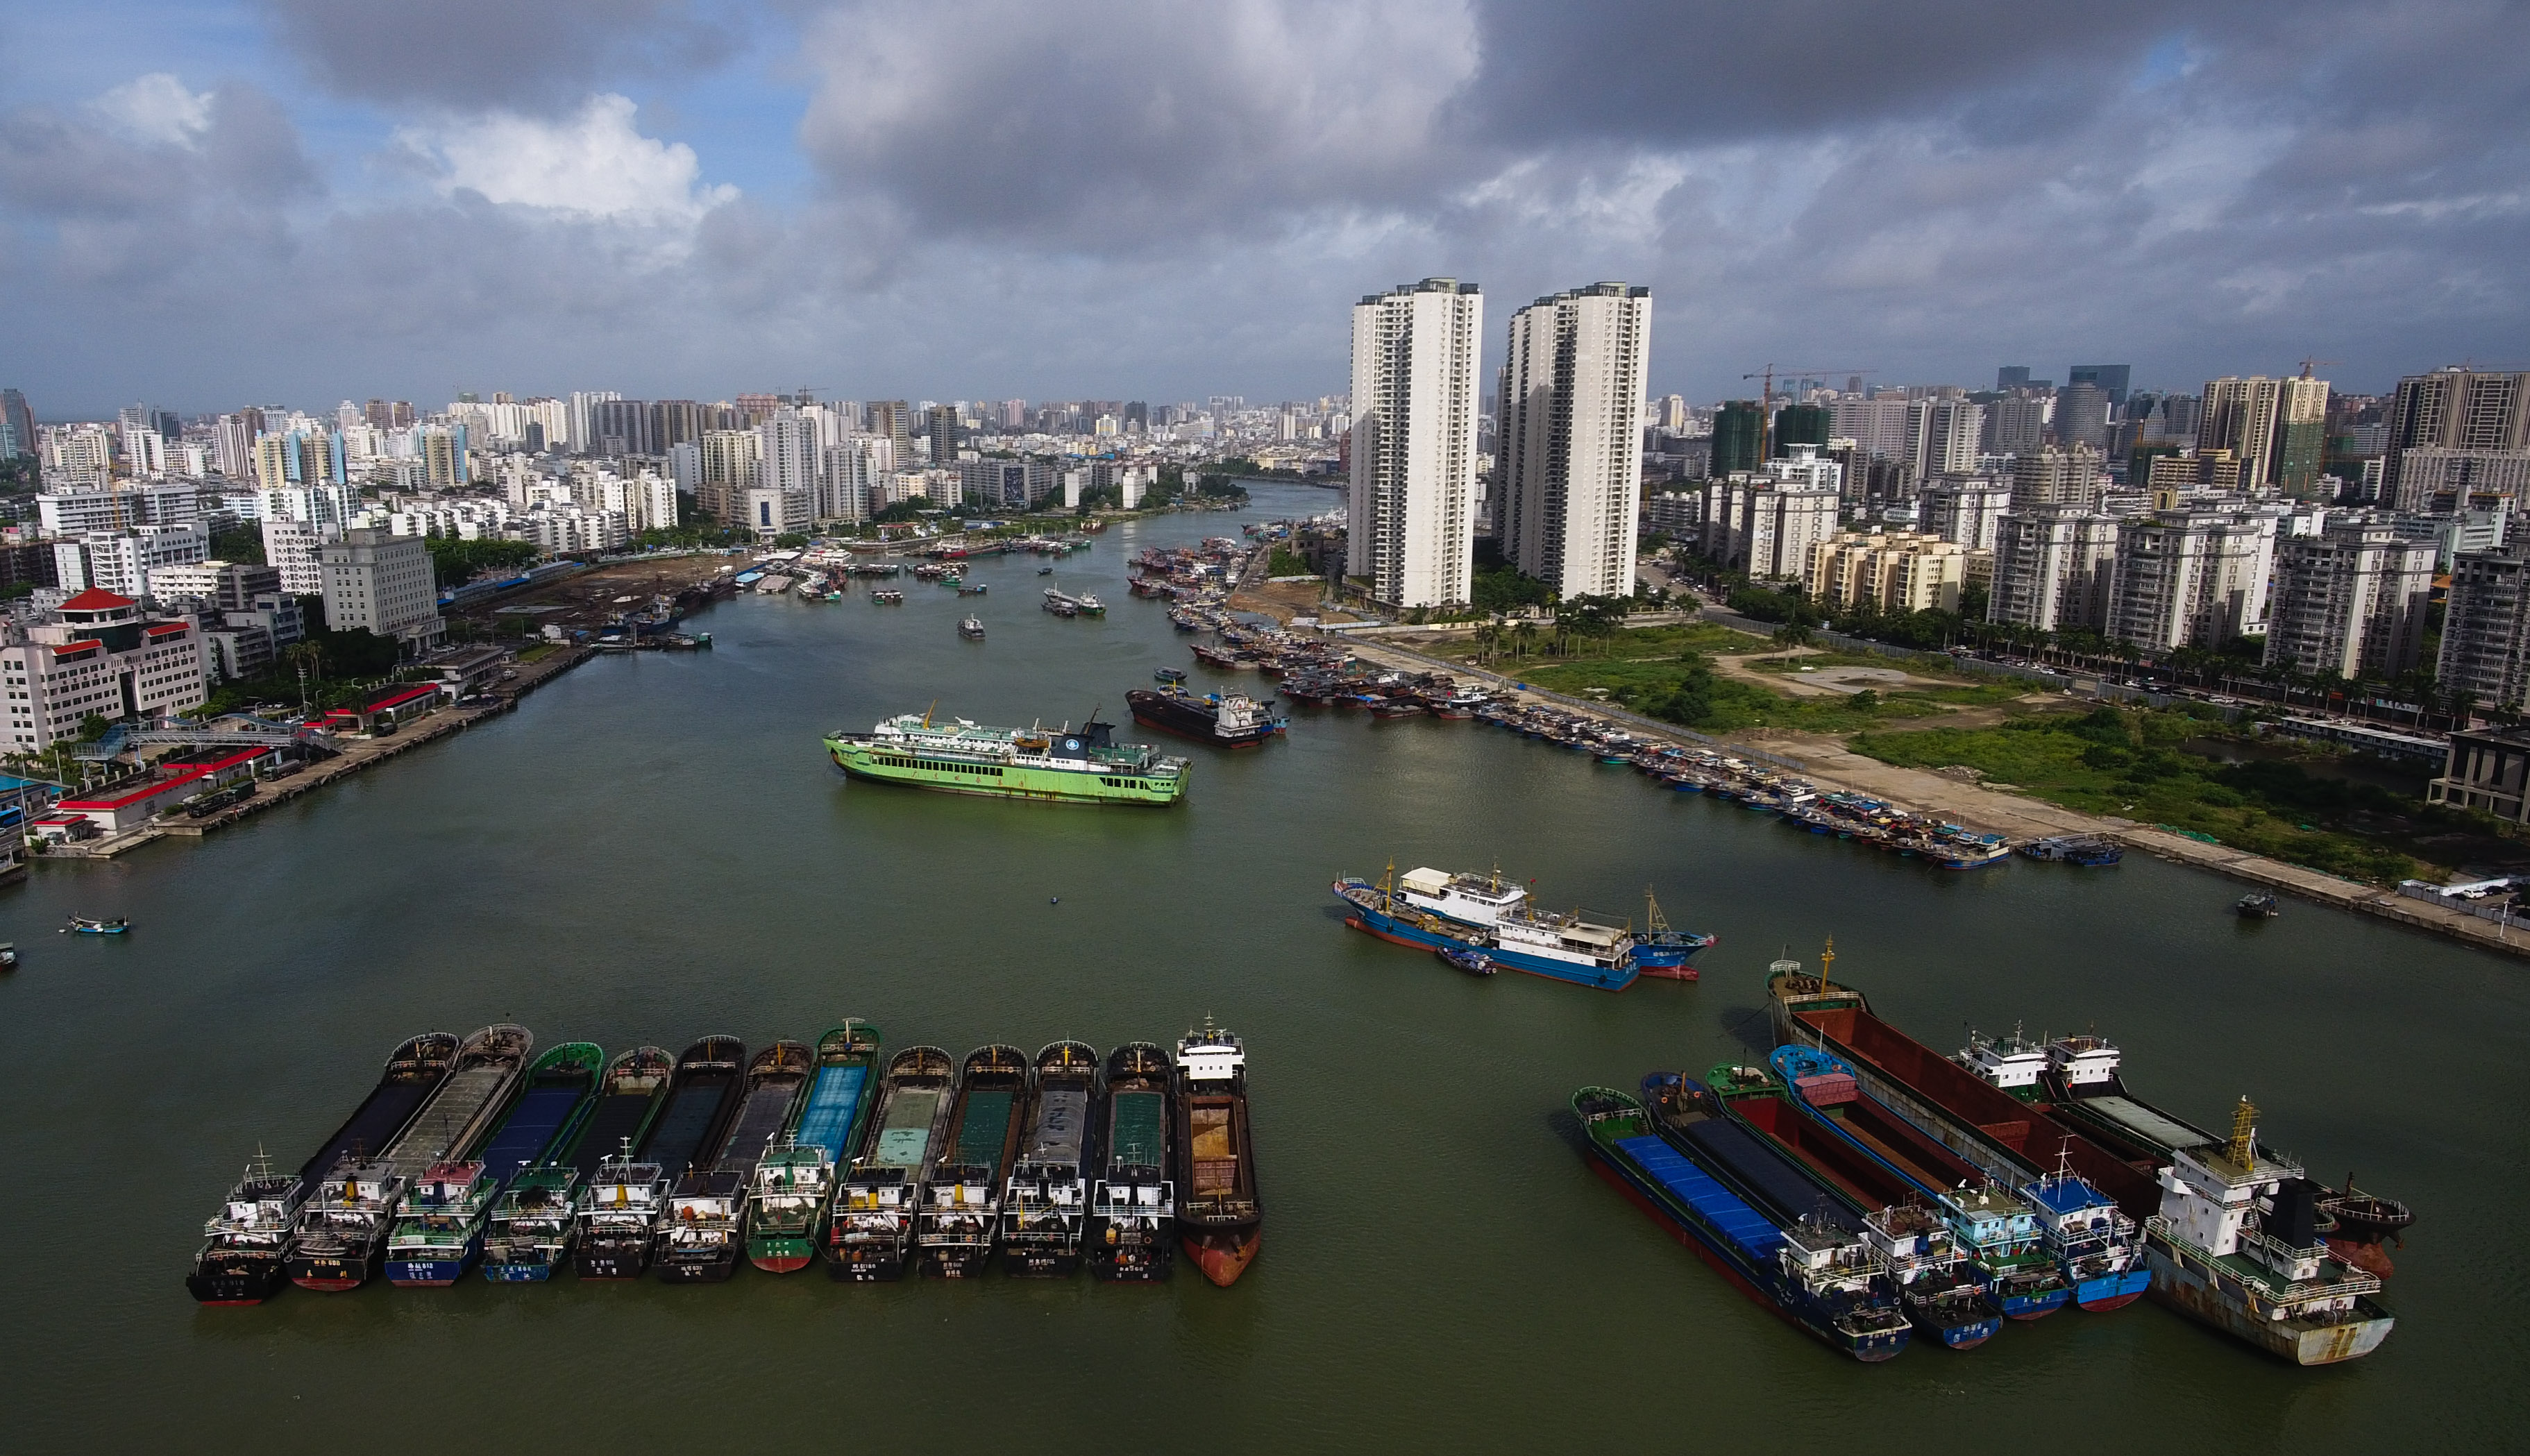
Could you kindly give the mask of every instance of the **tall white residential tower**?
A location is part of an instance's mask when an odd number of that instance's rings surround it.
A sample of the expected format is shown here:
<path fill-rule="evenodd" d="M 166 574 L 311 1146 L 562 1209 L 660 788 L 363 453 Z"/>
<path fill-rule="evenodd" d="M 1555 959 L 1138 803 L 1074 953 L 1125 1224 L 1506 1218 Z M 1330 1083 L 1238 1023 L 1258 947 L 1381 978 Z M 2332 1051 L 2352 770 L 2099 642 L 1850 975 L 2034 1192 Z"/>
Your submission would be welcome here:
<path fill-rule="evenodd" d="M 1505 554 L 1520 570 L 1554 585 L 1567 599 L 1587 595 L 1622 596 L 1631 593 L 1641 468 L 1641 404 L 1651 307 L 1649 289 L 1605 282 L 1538 299 L 1512 317 L 1501 405 L 1502 525 Z"/>
<path fill-rule="evenodd" d="M 1352 443 L 1348 573 L 1369 579 L 1375 600 L 1402 609 L 1462 604 L 1471 594 L 1481 298 L 1475 286 L 1445 278 L 1432 278 L 1364 298 L 1354 307 L 1352 341 Z"/>

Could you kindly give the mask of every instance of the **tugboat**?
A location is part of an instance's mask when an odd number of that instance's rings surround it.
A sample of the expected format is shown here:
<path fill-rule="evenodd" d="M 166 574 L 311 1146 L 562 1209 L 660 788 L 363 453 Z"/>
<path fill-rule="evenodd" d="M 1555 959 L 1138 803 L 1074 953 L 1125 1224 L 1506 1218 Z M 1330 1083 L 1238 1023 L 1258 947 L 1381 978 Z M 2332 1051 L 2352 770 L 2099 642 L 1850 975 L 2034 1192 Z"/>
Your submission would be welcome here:
<path fill-rule="evenodd" d="M 758 1168 L 750 1200 L 746 1243 L 747 1258 L 756 1267 L 775 1274 L 797 1271 L 813 1259 L 822 1223 L 828 1217 L 838 1170 L 857 1143 L 872 1098 L 866 1095 L 883 1037 L 877 1028 L 849 1021 L 822 1034 L 816 1053 L 817 1069 L 787 1147 L 775 1150 Z M 767 1172 L 778 1159 L 783 1167 Z"/>
<path fill-rule="evenodd" d="M 229 1194 L 222 1211 L 205 1223 L 206 1242 L 197 1253 L 186 1286 L 198 1302 L 208 1305 L 254 1305 L 268 1297 L 284 1279 L 286 1259 L 295 1241 L 297 1221 L 308 1192 L 303 1179 L 294 1175 L 276 1174 L 260 1150 Z"/>
<path fill-rule="evenodd" d="M 1471 976 L 1490 977 L 1498 972 L 1491 957 L 1482 950 L 1458 947 L 1440 948 L 1436 952 L 1447 964 Z"/>
<path fill-rule="evenodd" d="M 1095 1126 L 1101 1090 L 1100 1059 L 1094 1049 L 1076 1041 L 1058 1041 L 1041 1050 L 1035 1059 L 1036 1093 L 1003 1200 L 1001 1238 L 1006 1271 L 1016 1276 L 1070 1275 L 1079 1267 L 1090 1195 L 1086 1174 L 1093 1165 L 1092 1132 Z"/>
<path fill-rule="evenodd" d="M 926 1182 L 914 1238 L 923 1272 L 950 1279 L 980 1274 L 991 1254 L 1000 1219 L 1000 1194 L 1009 1178 L 1032 1084 L 1032 1064 L 1017 1048 L 997 1044 L 976 1050 L 965 1059 L 952 1113 Z"/>
<path fill-rule="evenodd" d="M 1169 1277 L 1177 1244 L 1175 1189 L 1169 1144 L 1176 1132 L 1174 1068 L 1165 1050 L 1151 1043 L 1135 1042 L 1115 1050 L 1106 1062 L 1107 1105 L 1100 1146 L 1099 1174 L 1092 1187 L 1088 1232 L 1088 1260 L 1094 1278 L 1115 1281 L 1155 1281 Z"/>
<path fill-rule="evenodd" d="M 1882 1272 L 1866 1245 L 1842 1231 L 1804 1221 L 1788 1229 L 1741 1198 L 1687 1142 L 1665 1139 L 1653 1114 L 1629 1094 L 1603 1087 L 1584 1087 L 1572 1095 L 1571 1107 L 1587 1137 L 1593 1170 L 1755 1302 L 1827 1345 L 1866 1364 L 1892 1359 L 1903 1350 L 1912 1331 L 1906 1315 L 1874 1288 Z M 1681 1081 L 1681 1095 L 1711 1100 L 1704 1088 Z"/>
<path fill-rule="evenodd" d="M 1219 746 L 1246 747 L 1260 744 L 1287 730 L 1289 721 L 1272 713 L 1273 700 L 1258 701 L 1240 693 L 1197 695 L 1173 686 L 1156 690 L 1136 688 L 1127 691 L 1128 707 L 1137 724 Z"/>
<path fill-rule="evenodd" d="M 797 1041 L 781 1041 L 757 1053 L 749 1064 L 738 1109 L 719 1141 L 719 1151 L 708 1166 L 690 1169 L 676 1183 L 653 1261 L 657 1276 L 664 1282 L 721 1282 L 731 1277 L 742 1248 L 742 1222 L 759 1161 L 790 1132 L 815 1061 L 811 1049 Z"/>
<path fill-rule="evenodd" d="M 1232 1033 L 1215 1029 L 1208 1017 L 1202 1030 L 1180 1039 L 1176 1055 L 1177 1140 L 1187 1169 L 1176 1223 L 1186 1254 L 1214 1284 L 1226 1287 L 1237 1281 L 1256 1256 L 1261 1240 L 1261 1208 L 1253 1151 L 1242 1044 Z"/>
<path fill-rule="evenodd" d="M 328 1174 L 347 1159 L 357 1163 L 390 1141 L 444 1079 L 460 1045 L 457 1036 L 428 1032 L 405 1041 L 391 1054 L 376 1085 L 355 1111 L 289 1181 L 288 1189 L 273 1189 L 261 1153 L 205 1228 L 207 1241 L 196 1257 L 187 1287 L 202 1304 L 256 1305 L 280 1285 L 295 1250 L 304 1206 Z"/>
<path fill-rule="evenodd" d="M 861 1145 L 842 1179 L 823 1240 L 831 1276 L 842 1281 L 879 1281 L 901 1279 L 912 1245 L 914 1216 L 922 1195 L 924 1174 L 953 1106 L 954 1063 L 945 1050 L 919 1045 L 891 1057 Z"/>

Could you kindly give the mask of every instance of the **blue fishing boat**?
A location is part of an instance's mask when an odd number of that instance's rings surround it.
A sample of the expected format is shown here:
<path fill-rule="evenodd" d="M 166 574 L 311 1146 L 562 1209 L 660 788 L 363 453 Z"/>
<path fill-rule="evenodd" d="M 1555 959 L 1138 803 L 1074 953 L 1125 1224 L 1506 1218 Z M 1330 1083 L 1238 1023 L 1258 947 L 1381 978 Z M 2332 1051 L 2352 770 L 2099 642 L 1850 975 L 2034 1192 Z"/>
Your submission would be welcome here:
<path fill-rule="evenodd" d="M 72 915 L 68 924 L 63 928 L 64 932 L 84 935 L 125 935 L 131 929 L 127 919 L 96 919 Z"/>
<path fill-rule="evenodd" d="M 1788 1226 L 1762 1213 L 1729 1185 L 1694 1143 L 1666 1139 L 1654 1117 L 1635 1098 L 1612 1089 L 1591 1087 L 1575 1092 L 1570 1105 L 1588 1138 L 1593 1169 L 1754 1302 L 1826 1344 L 1863 1362 L 1886 1361 L 1903 1351 L 1912 1326 L 1887 1290 L 1886 1269 L 1865 1243 L 1833 1226 L 1804 1218 Z"/>
<path fill-rule="evenodd" d="M 1632 934 L 1554 912 L 1506 908 L 1493 926 L 1481 927 L 1422 910 L 1392 890 L 1396 881 L 1392 866 L 1387 888 L 1354 878 L 1337 879 L 1331 890 L 1351 908 L 1347 925 L 1391 943 L 1430 951 L 1460 950 L 1483 952 L 1497 965 L 1572 984 L 1609 991 L 1624 991 L 1642 973 Z M 1438 871 L 1420 872 L 1445 879 Z"/>

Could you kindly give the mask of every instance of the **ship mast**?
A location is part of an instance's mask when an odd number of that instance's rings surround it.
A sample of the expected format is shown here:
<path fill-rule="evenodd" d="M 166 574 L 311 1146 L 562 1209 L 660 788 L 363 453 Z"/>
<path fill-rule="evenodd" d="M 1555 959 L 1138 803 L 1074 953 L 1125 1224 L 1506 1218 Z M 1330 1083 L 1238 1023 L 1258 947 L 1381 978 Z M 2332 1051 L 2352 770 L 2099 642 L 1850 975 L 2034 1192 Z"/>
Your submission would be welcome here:
<path fill-rule="evenodd" d="M 1819 977 L 1820 991 L 1823 993 L 1829 989 L 1829 977 L 1836 954 L 1834 950 L 1833 937 L 1829 936 L 1826 940 L 1821 955 L 1821 969 Z"/>

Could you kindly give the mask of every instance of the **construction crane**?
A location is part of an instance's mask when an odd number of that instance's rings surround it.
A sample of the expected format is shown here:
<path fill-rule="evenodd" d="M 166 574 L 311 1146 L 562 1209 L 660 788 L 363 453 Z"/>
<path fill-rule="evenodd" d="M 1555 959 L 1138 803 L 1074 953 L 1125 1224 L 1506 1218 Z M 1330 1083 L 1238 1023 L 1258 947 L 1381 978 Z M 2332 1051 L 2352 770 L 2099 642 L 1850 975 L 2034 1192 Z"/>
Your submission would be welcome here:
<path fill-rule="evenodd" d="M 2344 361 L 2340 359 L 2327 359 L 2311 357 L 2305 357 L 2300 363 L 2299 380 L 2308 381 L 2312 379 L 2314 367 L 2338 364 Z"/>
<path fill-rule="evenodd" d="M 1807 366 L 1781 366 L 1769 363 L 1760 371 L 1742 374 L 1742 380 L 1763 378 L 1759 403 L 1760 430 L 1758 458 L 1761 463 L 1768 458 L 1769 433 L 1771 424 L 1771 404 L 1773 380 L 1779 370 L 1788 376 L 1845 374 L 1855 376 L 1876 372 L 1870 368 Z"/>

